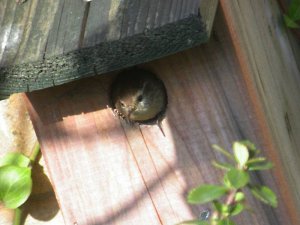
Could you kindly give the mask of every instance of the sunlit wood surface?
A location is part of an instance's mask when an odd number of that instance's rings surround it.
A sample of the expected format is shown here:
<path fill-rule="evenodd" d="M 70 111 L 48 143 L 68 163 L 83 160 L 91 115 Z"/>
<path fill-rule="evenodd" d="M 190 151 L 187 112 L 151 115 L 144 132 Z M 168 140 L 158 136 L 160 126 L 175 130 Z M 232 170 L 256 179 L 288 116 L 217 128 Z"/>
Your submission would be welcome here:
<path fill-rule="evenodd" d="M 164 137 L 157 126 L 130 126 L 116 118 L 108 107 L 108 90 L 114 74 L 103 75 L 66 85 L 27 94 L 25 98 L 43 153 L 63 216 L 66 224 L 91 225 L 129 225 L 148 225 L 165 224 L 172 225 L 186 219 L 197 218 L 208 206 L 190 206 L 185 201 L 187 191 L 201 183 L 219 183 L 222 174 L 211 165 L 212 160 L 217 159 L 221 161 L 225 160 L 222 156 L 212 150 L 211 144 L 219 144 L 229 149 L 233 140 L 250 139 L 275 159 L 279 154 L 270 148 L 264 135 L 265 129 L 258 120 L 254 99 L 250 97 L 249 85 L 244 78 L 221 12 L 219 10 L 213 34 L 209 43 L 172 56 L 141 65 L 157 74 L 166 85 L 169 101 L 166 117 L 163 122 Z M 272 173 L 262 172 L 253 177 L 255 182 L 269 185 L 279 195 L 279 207 L 275 210 L 258 202 L 251 197 L 247 202 L 254 209 L 255 213 L 246 212 L 235 219 L 240 224 L 263 225 L 295 224 L 290 216 L 288 204 L 294 204 L 283 190 L 289 190 L 284 176 L 278 176 L 282 167 L 276 160 L 276 167 Z"/>

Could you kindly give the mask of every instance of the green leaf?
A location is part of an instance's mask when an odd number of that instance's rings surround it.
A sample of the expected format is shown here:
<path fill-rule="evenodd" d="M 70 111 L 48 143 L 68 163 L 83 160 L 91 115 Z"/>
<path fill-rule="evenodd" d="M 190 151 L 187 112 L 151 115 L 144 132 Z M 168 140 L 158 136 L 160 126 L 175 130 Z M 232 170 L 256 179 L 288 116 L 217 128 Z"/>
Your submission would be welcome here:
<path fill-rule="evenodd" d="M 206 221 L 194 220 L 190 220 L 188 221 L 184 221 L 176 225 L 208 225 L 210 224 Z"/>
<path fill-rule="evenodd" d="M 223 215 L 225 214 L 229 215 L 228 214 L 230 211 L 230 207 L 228 205 L 220 203 L 219 201 L 213 201 L 213 205 L 215 210 L 218 212 Z"/>
<path fill-rule="evenodd" d="M 283 15 L 284 21 L 287 27 L 295 29 L 298 28 L 300 28 L 300 25 L 296 23 L 296 21 L 292 19 L 287 15 L 285 15 L 287 14 Z"/>
<path fill-rule="evenodd" d="M 187 198 L 187 201 L 192 204 L 201 204 L 209 202 L 219 198 L 227 193 L 228 189 L 227 187 L 214 185 L 203 185 L 190 191 Z"/>
<path fill-rule="evenodd" d="M 0 166 L 11 165 L 13 165 L 21 167 L 27 167 L 29 165 L 30 161 L 30 159 L 24 155 L 20 153 L 16 152 L 13 152 L 6 154 L 4 157 L 0 158 Z"/>
<path fill-rule="evenodd" d="M 242 203 L 238 203 L 236 204 L 231 208 L 230 212 L 230 216 L 235 216 L 241 213 L 244 209 L 244 205 Z"/>
<path fill-rule="evenodd" d="M 245 200 L 245 194 L 242 192 L 237 192 L 235 195 L 235 200 L 234 198 L 235 202 L 240 202 L 244 200 Z"/>
<path fill-rule="evenodd" d="M 232 170 L 228 171 L 224 177 L 224 181 L 225 180 L 231 184 L 231 186 L 237 189 L 244 187 L 249 181 L 249 174 L 246 172 L 242 170 L 234 169 L 230 169 Z"/>
<path fill-rule="evenodd" d="M 246 146 L 248 149 L 250 153 L 250 154 L 252 157 L 260 152 L 252 142 L 248 140 L 243 140 L 238 142 Z M 251 154 L 252 152 L 252 156 Z"/>
<path fill-rule="evenodd" d="M 222 212 L 222 210 L 223 204 L 216 200 L 214 201 L 213 202 L 213 206 L 215 210 L 216 211 L 220 213 Z"/>
<path fill-rule="evenodd" d="M 258 151 L 255 145 L 255 144 L 248 140 L 242 140 L 238 142 L 246 146 L 249 150 Z"/>
<path fill-rule="evenodd" d="M 234 221 L 229 220 L 231 219 L 225 218 L 227 219 L 223 219 L 218 222 L 217 225 L 236 225 L 232 222 Z"/>
<path fill-rule="evenodd" d="M 225 170 L 229 170 L 233 168 L 234 168 L 234 166 L 228 163 L 222 163 L 215 161 L 212 162 L 213 166 L 216 166 L 214 167 L 219 168 Z"/>
<path fill-rule="evenodd" d="M 31 169 L 26 167 L 20 167 L 12 165 L 0 167 L 0 201 L 2 201 L 7 208 L 15 209 L 24 203 L 28 198 L 31 192 L 32 184 L 31 173 Z"/>
<path fill-rule="evenodd" d="M 248 148 L 249 154 L 249 159 L 253 158 L 256 155 L 260 153 L 260 151 L 256 148 L 255 144 L 251 142 L 248 140 L 243 140 L 238 142 L 244 145 Z"/>
<path fill-rule="evenodd" d="M 234 158 L 228 151 L 217 145 L 212 145 L 213 148 L 217 151 L 221 153 L 229 159 L 234 161 Z"/>
<path fill-rule="evenodd" d="M 249 152 L 247 147 L 243 144 L 239 142 L 234 142 L 233 147 L 234 155 L 236 160 L 242 168 L 245 164 L 246 164 L 249 158 Z"/>
<path fill-rule="evenodd" d="M 273 164 L 270 162 L 258 162 L 256 163 L 248 163 L 247 166 L 249 171 L 261 170 L 265 170 L 273 168 Z"/>
<path fill-rule="evenodd" d="M 264 157 L 255 157 L 257 158 L 252 158 L 248 160 L 247 164 L 251 163 L 264 162 L 266 161 L 266 158 Z"/>
<path fill-rule="evenodd" d="M 277 198 L 274 192 L 269 188 L 265 186 L 250 186 L 250 189 L 253 195 L 258 199 L 263 202 L 272 206 L 273 207 L 277 207 Z"/>
<path fill-rule="evenodd" d="M 225 186 L 231 189 L 232 187 L 233 189 L 233 187 L 229 180 L 228 181 L 228 176 L 227 178 L 226 173 L 224 177 L 223 176 L 223 181 Z"/>
<path fill-rule="evenodd" d="M 221 210 L 222 214 L 227 216 L 230 210 L 230 207 L 227 205 L 223 204 Z"/>
<path fill-rule="evenodd" d="M 294 21 L 300 20 L 300 0 L 292 0 L 289 6 L 288 11 L 288 16 Z"/>

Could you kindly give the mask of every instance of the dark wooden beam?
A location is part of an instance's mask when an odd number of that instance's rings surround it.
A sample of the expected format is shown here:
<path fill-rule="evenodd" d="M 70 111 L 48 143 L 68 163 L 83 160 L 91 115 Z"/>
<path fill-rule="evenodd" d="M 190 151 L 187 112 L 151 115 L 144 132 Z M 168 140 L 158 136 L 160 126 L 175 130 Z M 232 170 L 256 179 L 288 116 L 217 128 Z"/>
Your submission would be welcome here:
<path fill-rule="evenodd" d="M 99 74 L 145 62 L 177 52 L 197 45 L 207 40 L 211 28 L 217 1 L 181 0 L 146 0 L 140 1 L 134 0 L 120 1 L 116 0 L 104 1 L 93 1 L 85 4 L 82 0 L 72 1 L 68 0 L 52 1 L 48 2 L 32 0 L 18 6 L 14 1 L 4 0 L 2 11 L 3 15 L 0 19 L 0 40 L 2 44 L 0 51 L 0 94 L 5 96 L 12 93 L 30 91 L 58 85 L 88 76 L 94 75 L 95 70 Z M 209 12 L 201 19 L 199 12 L 200 2 L 202 7 L 200 11 Z"/>

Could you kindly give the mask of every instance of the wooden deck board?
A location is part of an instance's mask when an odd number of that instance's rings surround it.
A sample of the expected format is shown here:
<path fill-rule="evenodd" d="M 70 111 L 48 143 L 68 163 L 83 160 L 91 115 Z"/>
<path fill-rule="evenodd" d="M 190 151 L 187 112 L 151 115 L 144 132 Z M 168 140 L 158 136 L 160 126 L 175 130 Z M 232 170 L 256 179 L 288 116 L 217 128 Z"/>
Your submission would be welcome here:
<path fill-rule="evenodd" d="M 231 148 L 231 142 L 241 138 L 247 138 L 262 146 L 264 142 L 261 128 L 257 122 L 243 77 L 228 33 L 225 29 L 224 19 L 220 13 L 216 22 L 216 29 L 209 44 L 142 65 L 143 67 L 153 71 L 164 81 L 168 91 L 169 101 L 166 117 L 163 122 L 163 128 L 167 137 L 163 136 L 158 127 L 145 125 L 132 127 L 119 121 L 106 106 L 108 102 L 108 89 L 114 74 L 79 81 L 71 84 L 29 93 L 26 99 L 43 153 L 66 224 L 72 224 L 76 222 L 81 225 L 138 224 L 174 224 L 186 219 L 196 218 L 207 206 L 192 206 L 187 204 L 185 198 L 188 190 L 202 183 L 218 183 L 221 175 L 210 163 L 214 159 L 224 160 L 221 155 L 211 150 L 211 144 L 219 144 L 227 148 Z M 245 213 L 236 220 L 241 224 L 266 225 L 292 224 L 287 211 L 287 201 L 283 201 L 285 195 L 279 191 L 278 179 L 267 173 L 259 173 L 255 180 L 271 186 L 279 196 L 279 208 L 274 210 L 250 198 L 249 202 L 256 214 Z"/>

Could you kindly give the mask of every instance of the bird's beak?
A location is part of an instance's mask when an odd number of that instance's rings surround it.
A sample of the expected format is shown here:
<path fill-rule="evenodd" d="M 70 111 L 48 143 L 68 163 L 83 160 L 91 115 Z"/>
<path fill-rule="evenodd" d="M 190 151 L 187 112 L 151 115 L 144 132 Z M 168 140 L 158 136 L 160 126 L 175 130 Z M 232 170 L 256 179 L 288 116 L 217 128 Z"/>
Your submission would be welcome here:
<path fill-rule="evenodd" d="M 130 106 L 129 110 L 128 111 L 128 118 L 130 118 L 131 113 L 135 111 L 136 110 L 136 106 Z"/>

